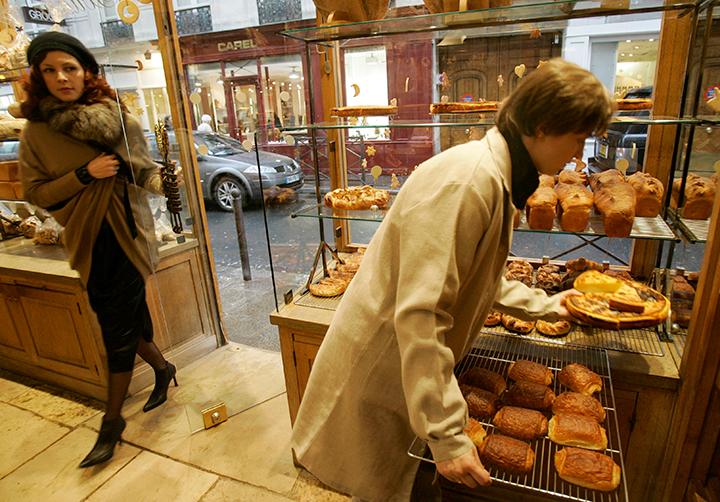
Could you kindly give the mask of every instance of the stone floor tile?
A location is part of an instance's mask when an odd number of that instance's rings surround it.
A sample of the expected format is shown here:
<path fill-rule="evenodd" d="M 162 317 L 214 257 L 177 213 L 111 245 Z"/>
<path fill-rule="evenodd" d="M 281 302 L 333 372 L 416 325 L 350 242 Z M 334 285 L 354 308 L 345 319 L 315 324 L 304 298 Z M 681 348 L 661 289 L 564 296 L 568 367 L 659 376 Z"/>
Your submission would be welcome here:
<path fill-rule="evenodd" d="M 348 502 L 351 498 L 345 495 L 336 492 L 322 483 L 306 470 L 301 469 L 297 480 L 288 496 L 292 499 L 301 502 Z"/>
<path fill-rule="evenodd" d="M 221 478 L 201 499 L 202 502 L 237 502 L 241 501 L 254 502 L 289 502 L 291 499 L 270 491 L 240 482 L 225 478 Z"/>
<path fill-rule="evenodd" d="M 7 401 L 13 405 L 33 412 L 47 419 L 72 427 L 76 426 L 99 414 L 103 404 L 93 399 L 81 396 L 71 392 L 58 389 L 45 384 L 41 384 L 27 388 L 24 392 Z"/>
<path fill-rule="evenodd" d="M 26 502 L 76 502 L 84 499 L 121 469 L 139 453 L 138 449 L 126 444 L 116 446 L 113 458 L 104 464 L 85 469 L 78 468 L 78 464 L 91 449 L 96 439 L 96 432 L 83 427 L 79 427 L 4 478 L 0 482 L 0 492 L 2 500 L 14 500 Z M 49 427 L 47 420 L 44 427 Z"/>
<path fill-rule="evenodd" d="M 28 411 L 17 408 L 8 404 L 0 403 L 0 443 L 2 451 L 0 455 L 0 479 L 51 445 L 70 432 L 69 429 L 44 419 Z"/>
<path fill-rule="evenodd" d="M 91 502 L 126 501 L 141 502 L 171 501 L 176 502 L 196 502 L 217 482 L 218 476 L 193 467 L 149 452 L 143 451 L 107 482 L 90 496 L 86 501 Z"/>
<path fill-rule="evenodd" d="M 19 395 L 27 391 L 29 386 L 31 386 L 31 381 L 20 375 L 13 374 L 4 370 L 0 369 L 0 401 L 4 402 L 8 402 Z"/>

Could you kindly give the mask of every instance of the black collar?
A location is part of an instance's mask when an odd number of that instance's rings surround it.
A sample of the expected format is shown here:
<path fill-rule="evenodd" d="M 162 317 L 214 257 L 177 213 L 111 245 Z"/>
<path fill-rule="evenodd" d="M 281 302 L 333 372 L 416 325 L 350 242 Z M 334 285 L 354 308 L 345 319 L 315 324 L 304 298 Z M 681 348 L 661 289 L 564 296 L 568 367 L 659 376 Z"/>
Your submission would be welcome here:
<path fill-rule="evenodd" d="M 523 143 L 521 134 L 506 128 L 499 128 L 500 133 L 502 134 L 508 145 L 510 153 L 511 163 L 511 195 L 514 206 L 518 209 L 524 209 L 528 198 L 535 192 L 539 185 L 539 174 L 528 151 Z"/>

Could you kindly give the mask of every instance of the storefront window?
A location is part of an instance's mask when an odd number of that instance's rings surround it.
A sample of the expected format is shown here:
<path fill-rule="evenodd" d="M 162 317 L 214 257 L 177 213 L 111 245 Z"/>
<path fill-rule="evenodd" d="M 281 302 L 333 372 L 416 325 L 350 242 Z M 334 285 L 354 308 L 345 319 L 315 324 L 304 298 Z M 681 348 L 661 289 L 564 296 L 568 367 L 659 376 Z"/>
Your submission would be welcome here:
<path fill-rule="evenodd" d="M 618 43 L 617 52 L 617 68 L 615 78 L 614 93 L 616 97 L 623 97 L 628 91 L 652 85 L 654 81 L 657 57 L 657 41 L 654 37 L 646 40 L 637 40 L 627 39 Z"/>
<path fill-rule="evenodd" d="M 287 55 L 289 56 L 270 57 L 261 59 L 263 100 L 263 124 L 266 128 L 268 142 L 277 142 L 281 140 L 283 127 L 294 127 L 306 123 L 305 101 L 302 66 L 299 55 Z"/>
<path fill-rule="evenodd" d="M 344 55 L 346 105 L 350 106 L 365 105 L 387 105 L 389 100 L 388 95 L 388 82 L 386 60 L 386 51 L 384 46 L 347 49 Z M 386 139 L 389 133 L 387 129 L 379 127 L 375 129 L 364 128 L 360 129 L 350 129 L 347 133 L 352 137 L 360 137 L 373 140 Z M 387 117 L 362 117 L 363 124 L 387 124 Z"/>
<path fill-rule="evenodd" d="M 213 131 L 228 134 L 228 115 L 225 100 L 224 82 L 220 63 L 187 65 L 190 90 L 199 97 L 192 99 L 193 120 L 196 128 L 205 121 Z"/>

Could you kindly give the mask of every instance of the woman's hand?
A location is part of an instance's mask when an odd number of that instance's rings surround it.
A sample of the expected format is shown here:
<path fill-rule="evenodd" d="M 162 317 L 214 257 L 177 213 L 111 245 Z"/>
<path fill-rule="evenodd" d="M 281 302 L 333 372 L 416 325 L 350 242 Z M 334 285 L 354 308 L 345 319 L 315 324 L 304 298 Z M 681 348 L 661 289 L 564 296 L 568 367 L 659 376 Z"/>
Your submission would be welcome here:
<path fill-rule="evenodd" d="M 87 168 L 88 173 L 97 179 L 101 179 L 113 176 L 117 173 L 119 166 L 119 162 L 114 155 L 103 153 L 88 163 Z"/>
<path fill-rule="evenodd" d="M 491 485 L 491 481 L 489 473 L 483 466 L 478 455 L 477 450 L 474 446 L 470 451 L 458 457 L 444 461 L 436 463 L 437 471 L 444 477 L 453 482 L 463 484 L 471 488 L 476 488 L 478 485 L 485 486 Z"/>
<path fill-rule="evenodd" d="M 579 291 L 574 289 L 570 289 L 557 294 L 554 296 L 560 298 L 560 304 L 561 306 L 556 313 L 561 319 L 568 320 L 573 320 L 574 318 L 566 308 L 565 305 L 567 298 L 571 296 L 575 296 L 583 294 Z"/>

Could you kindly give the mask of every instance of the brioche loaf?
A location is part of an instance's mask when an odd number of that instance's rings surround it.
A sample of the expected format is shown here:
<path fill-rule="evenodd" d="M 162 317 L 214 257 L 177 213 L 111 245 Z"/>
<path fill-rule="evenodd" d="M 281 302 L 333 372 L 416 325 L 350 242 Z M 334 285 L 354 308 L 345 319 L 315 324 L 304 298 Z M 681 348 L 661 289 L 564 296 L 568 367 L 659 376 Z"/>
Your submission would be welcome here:
<path fill-rule="evenodd" d="M 623 181 L 605 185 L 594 191 L 594 204 L 596 209 L 602 216 L 605 234 L 609 237 L 626 237 L 630 235 L 634 221 L 636 201 L 635 191 L 629 183 Z"/>
<path fill-rule="evenodd" d="M 530 229 L 541 230 L 551 230 L 553 226 L 558 198 L 553 189 L 546 186 L 540 186 L 530 197 L 526 203 L 526 213 L 528 225 Z"/>
<path fill-rule="evenodd" d="M 558 176 L 558 183 L 580 185 L 587 185 L 587 175 L 583 172 L 573 171 L 575 170 L 564 169 Z"/>
<path fill-rule="evenodd" d="M 564 480 L 573 484 L 594 490 L 607 491 L 615 490 L 619 485 L 621 477 L 621 468 L 609 457 L 599 453 L 572 447 L 567 447 L 555 453 L 554 462 L 557 473 Z"/>
<path fill-rule="evenodd" d="M 664 188 L 662 183 L 656 178 L 646 173 L 641 172 L 637 172 L 627 178 L 627 182 L 632 186 L 635 191 L 636 200 L 635 215 L 641 217 L 655 217 L 659 215 L 663 204 Z"/>
<path fill-rule="evenodd" d="M 560 216 L 560 225 L 563 230 L 570 232 L 583 232 L 587 227 L 593 205 L 593 195 L 581 183 L 571 184 L 560 182 L 555 187 L 555 192 L 559 200 Z M 567 171 L 573 174 L 574 171 Z"/>
<path fill-rule="evenodd" d="M 712 210 L 715 195 L 716 187 L 715 183 L 709 179 L 689 173 L 686 181 L 684 205 L 680 214 L 685 218 L 690 219 L 706 219 L 710 217 Z M 678 179 L 673 182 L 671 197 L 671 207 L 677 208 L 678 206 L 680 191 L 682 180 Z"/>
<path fill-rule="evenodd" d="M 546 187 L 553 188 L 555 185 L 555 178 L 552 176 L 543 174 L 539 174 L 539 187 Z"/>

